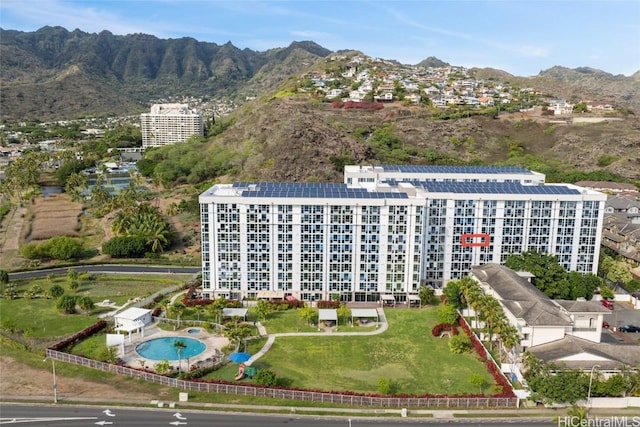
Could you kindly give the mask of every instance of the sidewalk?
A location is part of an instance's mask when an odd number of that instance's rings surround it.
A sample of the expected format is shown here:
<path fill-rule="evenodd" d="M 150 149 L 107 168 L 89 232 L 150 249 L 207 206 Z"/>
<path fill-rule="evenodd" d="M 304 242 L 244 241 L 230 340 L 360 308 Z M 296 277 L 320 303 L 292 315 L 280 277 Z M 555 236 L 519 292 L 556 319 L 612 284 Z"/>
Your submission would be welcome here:
<path fill-rule="evenodd" d="M 369 418 L 383 416 L 396 415 L 401 418 L 402 408 L 361 407 L 357 408 L 307 407 L 218 403 L 190 402 L 177 402 L 164 399 L 162 407 L 180 408 L 184 409 L 235 412 L 296 414 L 301 415 L 307 414 L 317 416 L 344 416 Z M 537 408 L 529 409 L 485 408 L 481 409 L 407 409 L 407 417 L 414 419 L 437 420 L 472 419 L 484 420 L 497 419 L 513 419 L 523 423 L 527 420 L 549 420 L 566 415 L 566 408 L 560 409 Z M 106 399 L 102 398 L 71 398 L 67 400 L 64 396 L 58 396 L 58 405 L 73 404 L 80 404 L 102 406 L 108 405 L 144 407 L 160 407 L 160 401 Z M 616 409 L 592 408 L 589 412 L 591 418 L 620 417 L 625 416 L 630 417 L 637 416 L 638 408 Z M 0 403 L 36 403 L 51 404 L 51 396 L 0 396 Z"/>

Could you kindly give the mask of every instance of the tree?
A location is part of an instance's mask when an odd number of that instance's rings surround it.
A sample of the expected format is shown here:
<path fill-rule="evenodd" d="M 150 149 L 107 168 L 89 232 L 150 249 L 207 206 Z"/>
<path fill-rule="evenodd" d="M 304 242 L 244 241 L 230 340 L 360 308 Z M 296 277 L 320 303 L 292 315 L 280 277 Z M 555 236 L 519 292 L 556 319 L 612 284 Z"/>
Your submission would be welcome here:
<path fill-rule="evenodd" d="M 253 326 L 247 323 L 241 323 L 236 320 L 227 325 L 224 331 L 224 335 L 228 338 L 231 344 L 235 344 L 235 351 L 238 351 L 241 343 L 243 342 L 255 332 Z"/>
<path fill-rule="evenodd" d="M 303 320 L 308 324 L 310 324 L 317 314 L 316 310 L 312 307 L 306 304 L 305 303 L 304 307 L 297 309 L 300 317 Z"/>
<path fill-rule="evenodd" d="M 351 309 L 350 309 L 343 303 L 341 303 L 337 310 L 337 313 L 338 319 L 342 320 L 342 324 L 346 324 L 351 315 Z"/>
<path fill-rule="evenodd" d="M 3 269 L 0 269 L 0 284 L 7 284 L 9 281 L 9 275 L 7 271 Z"/>
<path fill-rule="evenodd" d="M 430 287 L 426 286 L 420 286 L 419 291 L 419 297 L 422 305 L 428 305 L 433 304 L 435 293 L 434 289 Z"/>
<path fill-rule="evenodd" d="M 467 335 L 456 335 L 451 337 L 449 341 L 449 348 L 452 353 L 456 354 L 460 354 L 468 352 L 471 350 L 472 346 L 470 339 Z"/>
<path fill-rule="evenodd" d="M 84 193 L 88 188 L 88 180 L 86 175 L 82 173 L 74 173 L 69 176 L 66 180 L 64 186 L 65 192 L 71 196 L 72 200 L 78 202 L 84 200 Z"/>
<path fill-rule="evenodd" d="M 79 273 L 74 269 L 70 267 L 67 271 L 67 277 L 71 280 L 77 280 L 78 278 Z"/>
<path fill-rule="evenodd" d="M 166 359 L 156 363 L 154 366 L 155 371 L 159 374 L 162 375 L 166 374 L 170 372 L 172 368 L 171 364 L 166 360 Z"/>
<path fill-rule="evenodd" d="M 518 254 L 510 254 L 505 260 L 505 266 L 517 271 L 526 271 L 531 273 L 535 276 L 532 280 L 532 283 L 549 297 L 553 299 L 566 299 L 570 298 L 570 285 L 567 279 L 566 272 L 560 264 L 556 256 L 534 250 Z"/>
<path fill-rule="evenodd" d="M 181 372 L 181 356 L 182 350 L 186 348 L 187 346 L 185 342 L 181 340 L 176 340 L 173 345 L 175 349 L 176 347 L 178 358 L 178 370 L 180 374 Z"/>
<path fill-rule="evenodd" d="M 459 314 L 455 307 L 449 304 L 443 304 L 438 309 L 438 318 L 440 323 L 444 323 L 452 325 L 456 324 L 458 320 Z"/>
<path fill-rule="evenodd" d="M 219 298 L 214 301 L 213 303 L 208 305 L 207 308 L 208 313 L 213 317 L 215 323 L 221 324 L 222 320 L 221 318 L 223 313 L 224 305 L 225 304 L 223 299 Z"/>
<path fill-rule="evenodd" d="M 260 321 L 265 320 L 268 316 L 273 310 L 273 305 L 268 302 L 264 300 L 259 300 L 256 305 L 255 312 L 256 310 L 256 315 Z"/>
<path fill-rule="evenodd" d="M 600 294 L 603 299 L 614 299 L 615 295 L 612 289 L 608 286 L 604 284 L 600 286 Z"/>
<path fill-rule="evenodd" d="M 113 363 L 116 361 L 117 355 L 117 347 L 115 346 L 105 346 L 100 353 L 98 357 L 99 360 L 109 363 Z"/>
<path fill-rule="evenodd" d="M 91 314 L 89 313 L 94 309 L 95 305 L 94 301 L 89 297 L 88 296 L 84 296 L 77 299 L 77 306 L 87 314 Z"/>
<path fill-rule="evenodd" d="M 75 313 L 75 309 L 77 301 L 77 299 L 75 296 L 67 295 L 63 295 L 56 301 L 56 309 L 65 313 L 66 314 L 71 314 Z"/>
<path fill-rule="evenodd" d="M 64 294 L 64 289 L 61 285 L 53 284 L 49 289 L 47 293 L 47 295 L 51 298 L 58 298 Z"/>
<path fill-rule="evenodd" d="M 443 290 L 443 294 L 446 300 L 447 304 L 451 305 L 457 309 L 462 309 L 466 306 L 461 297 L 462 293 L 461 292 L 460 285 L 459 281 L 453 280 L 447 283 Z"/>
<path fill-rule="evenodd" d="M 479 388 L 480 394 L 483 394 L 484 388 L 488 385 L 486 379 L 483 375 L 478 373 L 473 373 L 469 378 L 469 382 L 471 385 Z"/>
<path fill-rule="evenodd" d="M 80 282 L 77 280 L 72 280 L 69 285 L 69 289 L 74 292 L 75 292 L 79 289 L 80 285 Z"/>

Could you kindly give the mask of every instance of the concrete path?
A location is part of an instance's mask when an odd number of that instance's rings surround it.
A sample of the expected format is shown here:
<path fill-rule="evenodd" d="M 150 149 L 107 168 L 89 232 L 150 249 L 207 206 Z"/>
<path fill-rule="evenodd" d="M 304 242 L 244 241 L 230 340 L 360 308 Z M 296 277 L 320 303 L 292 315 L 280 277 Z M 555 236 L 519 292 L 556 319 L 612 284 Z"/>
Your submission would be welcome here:
<path fill-rule="evenodd" d="M 379 326 L 375 330 L 363 332 L 333 332 L 329 333 L 305 332 L 276 333 L 272 334 L 268 334 L 265 327 L 259 322 L 256 325 L 261 337 L 267 336 L 267 340 L 264 346 L 246 362 L 246 365 L 250 365 L 264 355 L 271 347 L 277 337 L 306 336 L 312 336 L 316 337 L 323 336 L 350 336 L 377 335 L 383 333 L 388 329 L 388 323 L 383 308 L 377 308 L 379 319 Z"/>

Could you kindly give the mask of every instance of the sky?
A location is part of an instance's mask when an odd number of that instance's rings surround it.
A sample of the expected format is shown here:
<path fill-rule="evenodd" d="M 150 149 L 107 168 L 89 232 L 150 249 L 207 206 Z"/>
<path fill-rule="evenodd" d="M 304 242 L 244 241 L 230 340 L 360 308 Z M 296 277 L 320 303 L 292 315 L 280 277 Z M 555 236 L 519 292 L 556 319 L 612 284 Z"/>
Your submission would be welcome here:
<path fill-rule="evenodd" d="M 330 0 L 264 1 L 234 0 L 1 0 L 0 5 L 0 28 L 33 32 L 46 25 L 94 33 L 106 30 L 118 35 L 145 33 L 161 38 L 191 37 L 201 41 L 223 44 L 230 41 L 234 46 L 259 51 L 288 46 L 293 41 L 313 41 L 332 51 L 347 49 L 358 50 L 369 56 L 396 60 L 404 64 L 415 64 L 432 56 L 456 66 L 497 68 L 518 76 L 533 76 L 556 65 L 572 68 L 585 66 L 628 76 L 640 70 L 640 0 L 491 0 L 422 0 L 404 1 Z"/>

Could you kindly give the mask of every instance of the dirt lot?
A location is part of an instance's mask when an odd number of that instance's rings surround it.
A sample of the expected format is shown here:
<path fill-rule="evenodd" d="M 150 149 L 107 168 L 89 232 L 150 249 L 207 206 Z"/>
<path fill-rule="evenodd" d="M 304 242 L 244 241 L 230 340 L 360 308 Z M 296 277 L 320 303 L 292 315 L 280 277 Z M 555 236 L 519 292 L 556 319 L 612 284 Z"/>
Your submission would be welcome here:
<path fill-rule="evenodd" d="M 53 381 L 50 363 L 45 364 L 47 368 L 39 369 L 32 368 L 6 356 L 0 356 L 0 396 L 14 397 L 21 396 L 36 398 L 52 396 L 52 386 Z M 116 400 L 125 401 L 149 401 L 160 397 L 143 393 L 136 393 L 127 388 L 92 382 L 77 378 L 73 378 L 57 375 L 58 391 L 58 398 L 62 400 L 87 399 L 102 399 L 106 401 Z"/>

